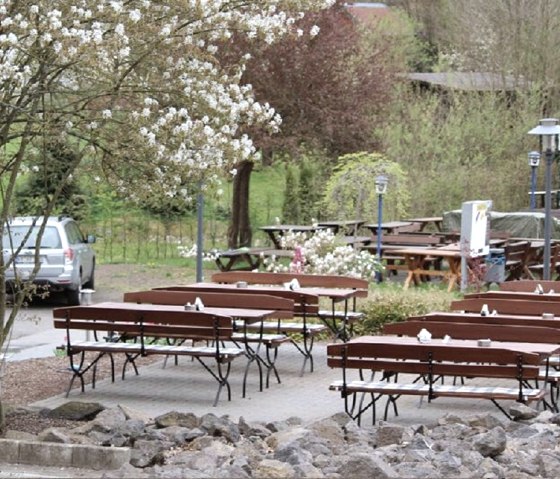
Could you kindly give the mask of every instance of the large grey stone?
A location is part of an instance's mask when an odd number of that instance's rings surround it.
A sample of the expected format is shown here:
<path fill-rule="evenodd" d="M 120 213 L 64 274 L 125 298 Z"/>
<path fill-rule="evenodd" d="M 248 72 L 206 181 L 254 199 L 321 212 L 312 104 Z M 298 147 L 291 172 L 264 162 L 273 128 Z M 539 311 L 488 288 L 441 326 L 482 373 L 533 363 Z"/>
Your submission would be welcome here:
<path fill-rule="evenodd" d="M 190 428 L 200 427 L 200 419 L 195 415 L 191 413 L 183 413 L 175 411 L 172 411 L 165 414 L 159 416 L 154 419 L 155 423 L 157 427 L 162 428 L 172 426 L 178 426 Z"/>
<path fill-rule="evenodd" d="M 311 453 L 306 450 L 301 448 L 298 442 L 294 441 L 295 442 L 281 444 L 276 450 L 274 454 L 273 458 L 292 465 L 295 465 L 307 463 L 311 463 L 313 457 Z"/>
<path fill-rule="evenodd" d="M 92 422 L 95 424 L 96 428 L 100 431 L 107 432 L 115 429 L 123 425 L 126 421 L 126 417 L 123 411 L 120 408 L 116 407 L 114 408 L 109 408 L 102 411 L 98 414 Z"/>
<path fill-rule="evenodd" d="M 382 425 L 377 428 L 376 443 L 378 447 L 380 447 L 391 444 L 401 444 L 403 440 L 405 433 L 405 429 L 403 426 L 395 425 Z"/>
<path fill-rule="evenodd" d="M 472 439 L 474 448 L 481 454 L 486 457 L 493 457 L 499 454 L 505 450 L 507 443 L 507 437 L 503 428 L 499 426 L 487 432 L 476 435 Z"/>
<path fill-rule="evenodd" d="M 168 450 L 173 446 L 173 442 L 137 440 L 134 444 L 134 446 L 131 452 L 131 456 L 130 463 L 136 467 L 140 467 L 142 468 L 151 466 L 162 463 L 164 459 L 162 452 Z"/>
<path fill-rule="evenodd" d="M 368 479 L 372 478 L 381 479 L 397 477 L 396 471 L 379 456 L 371 454 L 356 454 L 350 453 L 343 464 L 339 468 L 337 472 L 343 477 L 358 479 Z"/>
<path fill-rule="evenodd" d="M 127 420 L 134 420 L 141 421 L 146 424 L 153 423 L 153 418 L 147 414 L 143 412 L 129 407 L 125 405 L 119 404 L 117 407 L 122 411 L 125 416 Z"/>
<path fill-rule="evenodd" d="M 253 477 L 259 478 L 276 479 L 289 479 L 297 477 L 294 469 L 291 465 L 272 459 L 263 459 L 253 470 Z"/>
<path fill-rule="evenodd" d="M 469 426 L 475 428 L 482 428 L 488 430 L 492 429 L 499 426 L 504 427 L 504 422 L 497 417 L 493 414 L 483 414 L 479 415 L 472 416 L 466 419 L 465 423 Z"/>
<path fill-rule="evenodd" d="M 238 425 L 224 417 L 218 417 L 213 414 L 206 414 L 201 417 L 199 428 L 206 431 L 210 436 L 218 436 L 226 438 L 230 442 L 234 443 L 240 440 L 241 436 Z"/>
<path fill-rule="evenodd" d="M 47 417 L 74 420 L 89 421 L 95 418 L 104 408 L 101 404 L 93 402 L 70 401 L 59 406 L 53 409 L 47 413 Z"/>
<path fill-rule="evenodd" d="M 183 444 L 196 438 L 202 436 L 206 433 L 199 428 L 192 429 L 184 427 L 178 426 L 168 426 L 170 427 L 163 428 L 159 430 L 167 440 L 173 442 L 178 445 Z"/>
<path fill-rule="evenodd" d="M 521 403 L 516 402 L 510 407 L 508 413 L 512 416 L 514 420 L 530 420 L 535 418 L 538 416 L 539 412 L 535 409 Z"/>
<path fill-rule="evenodd" d="M 37 440 L 45 442 L 51 442 L 67 444 L 94 444 L 86 435 L 76 434 L 64 428 L 56 428 L 52 427 L 44 430 L 37 435 Z"/>

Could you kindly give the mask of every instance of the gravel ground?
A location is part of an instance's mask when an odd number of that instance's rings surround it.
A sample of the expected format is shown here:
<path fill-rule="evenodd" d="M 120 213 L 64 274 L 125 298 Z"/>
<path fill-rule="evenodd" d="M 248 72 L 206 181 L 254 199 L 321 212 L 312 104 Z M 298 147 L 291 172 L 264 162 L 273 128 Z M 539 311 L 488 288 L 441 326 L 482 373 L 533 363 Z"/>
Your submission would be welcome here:
<path fill-rule="evenodd" d="M 6 419 L 4 430 L 0 432 L 0 438 L 8 429 L 36 434 L 49 427 L 74 425 L 74 422 L 44 417 L 39 411 L 33 411 L 25 407 L 34 402 L 66 392 L 71 377 L 68 358 L 64 356 L 54 356 L 45 358 L 8 362 L 2 366 L 0 385 L 0 393 L 6 412 Z M 150 288 L 159 286 L 192 282 L 194 273 L 186 268 L 174 267 L 155 267 L 139 265 L 100 265 L 96 272 L 96 302 L 114 300 L 121 300 L 123 292 Z M 97 371 L 97 381 L 110 377 L 109 359 L 101 361 Z M 162 358 L 153 357 L 151 358 L 138 358 L 137 363 L 139 367 Z M 115 356 L 116 374 L 121 374 L 122 360 Z M 76 379 L 74 386 L 79 388 L 79 381 Z M 91 375 L 87 375 L 86 382 L 91 380 Z"/>

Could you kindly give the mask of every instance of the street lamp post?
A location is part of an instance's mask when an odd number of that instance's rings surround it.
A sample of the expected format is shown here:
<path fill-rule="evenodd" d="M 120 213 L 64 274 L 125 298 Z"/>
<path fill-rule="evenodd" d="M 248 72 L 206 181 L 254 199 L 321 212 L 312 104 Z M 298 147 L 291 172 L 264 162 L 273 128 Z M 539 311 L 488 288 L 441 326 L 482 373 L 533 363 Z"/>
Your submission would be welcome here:
<path fill-rule="evenodd" d="M 536 170 L 539 165 L 540 161 L 540 153 L 537 151 L 532 151 L 528 153 L 528 162 L 531 169 L 531 186 L 530 209 L 535 211 L 536 205 L 535 195 L 536 185 Z"/>
<path fill-rule="evenodd" d="M 545 181 L 545 212 L 544 243 L 543 266 L 543 280 L 550 280 L 551 241 L 552 218 L 551 211 L 551 176 L 552 164 L 554 157 L 554 151 L 558 149 L 558 136 L 560 132 L 559 120 L 554 118 L 548 118 L 539 120 L 539 125 L 527 133 L 540 136 L 542 141 L 542 150 L 544 151 L 546 160 Z"/>
<path fill-rule="evenodd" d="M 382 238 L 382 222 L 383 200 L 383 196 L 386 192 L 388 183 L 388 177 L 384 175 L 378 175 L 375 180 L 375 189 L 378 196 L 378 216 L 377 239 L 377 258 L 380 265 L 382 254 L 381 250 Z M 376 279 L 378 283 L 382 281 L 382 275 L 379 270 L 376 274 Z"/>

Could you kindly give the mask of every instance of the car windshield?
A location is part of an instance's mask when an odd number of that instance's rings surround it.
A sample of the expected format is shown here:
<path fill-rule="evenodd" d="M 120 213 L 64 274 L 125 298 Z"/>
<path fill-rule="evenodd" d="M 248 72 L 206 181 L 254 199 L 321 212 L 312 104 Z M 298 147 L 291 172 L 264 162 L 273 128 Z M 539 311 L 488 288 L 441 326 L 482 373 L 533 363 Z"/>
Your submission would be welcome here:
<path fill-rule="evenodd" d="M 7 225 L 4 230 L 2 244 L 3 248 L 13 249 L 17 249 L 25 239 L 31 226 L 19 226 Z M 57 248 L 61 248 L 61 242 L 57 227 L 47 226 L 44 231 L 41 243 L 41 248 L 47 248 L 52 249 Z M 25 242 L 23 248 L 35 248 L 40 227 L 38 225 L 33 227 L 31 233 Z"/>

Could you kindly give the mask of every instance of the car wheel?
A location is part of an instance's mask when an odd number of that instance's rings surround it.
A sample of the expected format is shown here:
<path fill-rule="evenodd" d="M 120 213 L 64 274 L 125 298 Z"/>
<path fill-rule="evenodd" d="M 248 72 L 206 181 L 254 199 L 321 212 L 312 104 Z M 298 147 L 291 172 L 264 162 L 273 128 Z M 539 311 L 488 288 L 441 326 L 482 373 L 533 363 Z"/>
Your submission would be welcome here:
<path fill-rule="evenodd" d="M 81 297 L 80 289 L 75 290 L 73 289 L 68 289 L 67 291 L 66 289 L 66 294 L 67 304 L 70 306 L 75 306 L 80 305 L 80 301 Z"/>
<path fill-rule="evenodd" d="M 92 268 L 92 270 L 90 278 L 83 286 L 83 289 L 95 289 L 94 287 L 95 283 L 94 279 L 95 267 L 95 263 Z"/>

